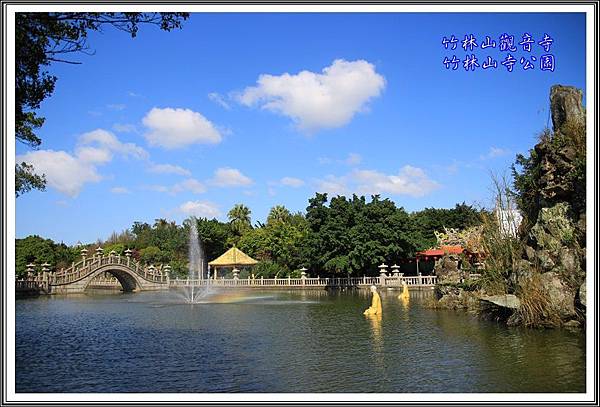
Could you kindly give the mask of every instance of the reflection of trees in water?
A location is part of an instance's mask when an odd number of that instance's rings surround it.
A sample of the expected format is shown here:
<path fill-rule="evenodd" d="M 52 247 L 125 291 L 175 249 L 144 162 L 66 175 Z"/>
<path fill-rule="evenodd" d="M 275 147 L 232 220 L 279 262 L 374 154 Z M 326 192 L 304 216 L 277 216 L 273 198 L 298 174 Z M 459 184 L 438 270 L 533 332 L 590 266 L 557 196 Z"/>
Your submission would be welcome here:
<path fill-rule="evenodd" d="M 473 370 L 472 378 L 482 374 L 489 388 L 483 391 L 495 391 L 493 385 L 497 384 L 502 391 L 513 392 L 573 392 L 585 390 L 585 337 L 580 333 L 571 333 L 559 330 L 536 330 L 519 327 L 507 327 L 499 323 L 481 320 L 462 311 L 436 310 L 436 321 L 441 330 L 441 341 L 447 342 L 454 353 L 453 357 L 462 357 L 455 352 L 468 353 L 467 362 Z"/>

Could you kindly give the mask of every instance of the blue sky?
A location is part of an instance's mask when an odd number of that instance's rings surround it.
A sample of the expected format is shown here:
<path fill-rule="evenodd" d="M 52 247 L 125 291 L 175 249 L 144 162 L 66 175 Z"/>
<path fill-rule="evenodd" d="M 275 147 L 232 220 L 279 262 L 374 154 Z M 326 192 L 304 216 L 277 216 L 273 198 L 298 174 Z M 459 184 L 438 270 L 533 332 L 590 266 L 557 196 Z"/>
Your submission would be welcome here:
<path fill-rule="evenodd" d="M 293 211 L 304 210 L 315 192 L 381 194 L 411 212 L 426 207 L 452 207 L 455 203 L 490 204 L 490 172 L 507 172 L 517 153 L 527 152 L 548 122 L 549 88 L 554 84 L 574 85 L 585 90 L 585 16 L 581 14 L 446 14 L 409 13 L 395 14 L 249 14 L 226 13 L 220 14 L 193 14 L 182 29 L 168 33 L 144 26 L 135 39 L 111 28 L 88 36 L 94 56 L 72 55 L 81 65 L 54 64 L 50 70 L 59 77 L 54 94 L 43 103 L 40 113 L 47 119 L 39 134 L 44 142 L 36 152 L 17 144 L 17 158 L 43 168 L 49 181 L 46 192 L 30 192 L 16 199 L 16 237 L 37 234 L 68 243 L 94 241 L 131 226 L 134 221 L 152 222 L 161 216 L 179 222 L 191 215 L 225 218 L 228 210 L 238 202 L 251 208 L 253 221 L 263 221 L 271 207 L 281 203 Z M 504 33 L 514 36 L 516 62 L 511 73 L 501 63 L 508 53 L 499 51 L 499 37 Z M 548 53 L 555 56 L 555 71 L 540 71 L 539 57 L 546 53 L 538 43 L 546 33 L 554 40 Z M 479 46 L 487 34 L 498 46 L 465 52 L 461 45 L 464 36 L 473 34 Z M 461 62 L 473 53 L 481 66 L 466 72 Z M 444 49 L 441 39 L 453 35 L 459 40 L 456 50 Z M 518 43 L 526 32 L 536 41 L 528 53 Z M 446 69 L 442 61 L 455 55 L 461 60 L 457 70 Z M 537 57 L 533 69 L 523 70 L 520 57 Z M 488 55 L 497 61 L 497 68 L 481 69 Z"/>

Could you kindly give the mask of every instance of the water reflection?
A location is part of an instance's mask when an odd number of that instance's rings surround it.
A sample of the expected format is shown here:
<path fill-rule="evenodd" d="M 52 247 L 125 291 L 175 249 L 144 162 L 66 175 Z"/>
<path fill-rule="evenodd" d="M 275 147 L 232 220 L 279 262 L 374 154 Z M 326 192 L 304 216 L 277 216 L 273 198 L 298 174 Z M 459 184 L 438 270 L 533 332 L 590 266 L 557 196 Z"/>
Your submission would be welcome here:
<path fill-rule="evenodd" d="M 580 392 L 585 390 L 585 336 L 563 331 L 542 331 L 510 329 L 494 323 L 481 321 L 463 312 L 449 312 L 426 309 L 419 304 L 431 291 L 410 290 L 409 301 L 398 300 L 399 290 L 381 291 L 384 316 L 363 316 L 362 312 L 371 300 L 368 290 L 328 291 L 231 290 L 216 302 L 187 306 L 169 301 L 169 293 L 147 293 L 43 298 L 16 302 L 16 391 L 22 392 L 424 392 Z M 161 380 L 156 379 L 157 368 L 161 371 Z"/>

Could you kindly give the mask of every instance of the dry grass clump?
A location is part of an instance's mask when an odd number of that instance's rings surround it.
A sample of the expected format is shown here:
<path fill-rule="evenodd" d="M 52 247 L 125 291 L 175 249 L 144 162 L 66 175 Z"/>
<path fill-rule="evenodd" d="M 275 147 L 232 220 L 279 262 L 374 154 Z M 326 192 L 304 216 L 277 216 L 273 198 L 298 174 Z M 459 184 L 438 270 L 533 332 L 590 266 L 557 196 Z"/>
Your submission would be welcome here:
<path fill-rule="evenodd" d="M 557 311 L 552 306 L 547 294 L 543 289 L 539 273 L 534 273 L 531 278 L 522 283 L 519 289 L 518 296 L 521 302 L 521 306 L 516 312 L 516 317 L 520 320 L 522 325 L 529 327 L 537 327 L 560 326 L 561 322 L 561 318 Z"/>
<path fill-rule="evenodd" d="M 513 196 L 506 179 L 492 176 L 495 195 L 495 208 L 492 213 L 484 212 L 482 216 L 481 237 L 480 244 L 482 249 L 484 261 L 484 268 L 481 272 L 482 276 L 480 280 L 481 286 L 488 294 L 502 294 L 514 291 L 514 287 L 509 286 L 509 276 L 514 265 L 523 256 L 525 245 L 518 235 L 519 225 L 521 220 L 515 206 Z"/>

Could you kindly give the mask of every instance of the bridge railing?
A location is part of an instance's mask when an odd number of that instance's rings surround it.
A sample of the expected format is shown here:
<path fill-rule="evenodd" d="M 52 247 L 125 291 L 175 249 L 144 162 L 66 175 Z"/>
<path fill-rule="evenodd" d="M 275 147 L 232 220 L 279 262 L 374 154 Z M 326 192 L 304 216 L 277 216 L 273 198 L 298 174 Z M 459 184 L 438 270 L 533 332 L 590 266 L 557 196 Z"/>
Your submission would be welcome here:
<path fill-rule="evenodd" d="M 150 266 L 144 266 L 127 256 L 114 255 L 110 254 L 105 256 L 95 256 L 89 259 L 85 259 L 77 263 L 73 263 L 71 267 L 59 271 L 53 274 L 50 281 L 53 285 L 67 284 L 78 280 L 86 276 L 101 267 L 107 265 L 119 265 L 124 266 L 146 280 L 158 283 L 168 283 L 168 277 L 166 271 L 163 271 L 162 266 L 158 268 L 154 268 Z"/>

